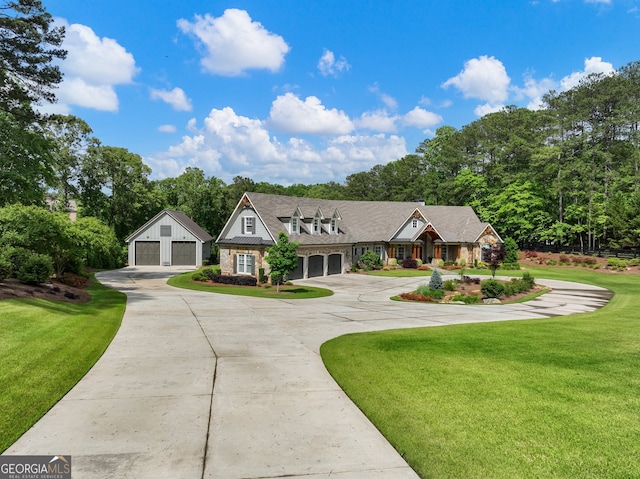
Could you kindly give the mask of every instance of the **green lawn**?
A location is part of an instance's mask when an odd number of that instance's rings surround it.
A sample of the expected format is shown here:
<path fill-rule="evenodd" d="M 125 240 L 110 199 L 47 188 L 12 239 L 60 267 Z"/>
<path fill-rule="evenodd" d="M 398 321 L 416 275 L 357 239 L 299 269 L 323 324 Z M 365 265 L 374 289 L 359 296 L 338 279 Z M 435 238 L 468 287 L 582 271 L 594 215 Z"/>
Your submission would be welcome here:
<path fill-rule="evenodd" d="M 564 279 L 599 285 L 613 290 L 615 295 L 608 305 L 597 312 L 550 319 L 464 325 L 348 335 L 330 341 L 321 347 L 323 360 L 337 381 L 423 478 L 640 478 L 640 313 L 640 276 L 596 273 L 574 269 L 529 269 L 537 277 Z"/>
<path fill-rule="evenodd" d="M 85 375 L 102 354 L 118 330 L 124 311 L 126 296 L 95 282 L 89 289 L 93 300 L 84 304 L 76 304 L 38 300 L 10 300 L 0 301 L 0 366 L 0 452 L 4 451 L 27 430 Z"/>
<path fill-rule="evenodd" d="M 330 296 L 334 293 L 329 289 L 307 286 L 284 286 L 280 288 L 280 292 L 277 292 L 275 286 L 269 288 L 244 286 L 217 285 L 209 283 L 195 282 L 190 279 L 195 272 L 187 272 L 172 277 L 168 280 L 168 284 L 175 287 L 200 291 L 215 293 L 257 297 L 263 298 L 288 299 L 304 299 Z"/>

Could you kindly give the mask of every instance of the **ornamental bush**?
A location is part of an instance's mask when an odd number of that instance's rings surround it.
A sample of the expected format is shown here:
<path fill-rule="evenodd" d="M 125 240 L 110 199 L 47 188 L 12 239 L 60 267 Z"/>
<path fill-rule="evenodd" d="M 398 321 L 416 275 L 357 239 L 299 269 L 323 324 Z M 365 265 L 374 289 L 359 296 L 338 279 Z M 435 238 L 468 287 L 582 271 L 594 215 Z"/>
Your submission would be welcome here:
<path fill-rule="evenodd" d="M 53 274 L 54 270 L 52 261 L 50 257 L 43 254 L 31 253 L 17 271 L 17 278 L 20 282 L 30 284 L 38 284 L 46 282 Z"/>
<path fill-rule="evenodd" d="M 442 290 L 444 286 L 443 287 L 443 282 L 441 274 L 436 270 L 434 270 L 431 276 L 429 283 L 429 289 L 432 290 Z"/>
<path fill-rule="evenodd" d="M 11 277 L 13 273 L 13 268 L 11 262 L 4 255 L 0 255 L 0 281 Z"/>
<path fill-rule="evenodd" d="M 383 264 L 382 260 L 378 254 L 371 250 L 367 250 L 360 258 L 360 262 L 364 265 L 366 269 L 373 270 L 378 270 L 382 268 Z"/>
<path fill-rule="evenodd" d="M 412 258 L 407 258 L 402 261 L 402 266 L 403 268 L 412 269 L 417 269 L 418 267 L 418 263 L 416 259 Z"/>
<path fill-rule="evenodd" d="M 455 280 L 448 280 L 444 281 L 443 287 L 445 291 L 455 291 L 457 287 L 457 281 Z"/>
<path fill-rule="evenodd" d="M 504 285 L 500 282 L 496 280 L 492 279 L 488 279 L 481 283 L 481 292 L 485 298 L 499 298 L 504 292 Z"/>

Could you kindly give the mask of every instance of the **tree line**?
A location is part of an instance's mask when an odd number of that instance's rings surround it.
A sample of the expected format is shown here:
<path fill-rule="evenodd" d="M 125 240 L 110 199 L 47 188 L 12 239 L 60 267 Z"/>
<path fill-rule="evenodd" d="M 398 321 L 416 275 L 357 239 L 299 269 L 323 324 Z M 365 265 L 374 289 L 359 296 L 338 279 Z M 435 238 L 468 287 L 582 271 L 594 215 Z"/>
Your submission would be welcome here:
<path fill-rule="evenodd" d="M 188 168 L 176 178 L 150 180 L 151 170 L 137 154 L 120 147 L 103 145 L 83 119 L 68 115 L 40 115 L 33 105 L 54 99 L 53 89 L 63 78 L 52 60 L 63 60 L 66 54 L 61 48 L 65 29 L 55 26 L 39 0 L 5 1 L 0 11 L 0 207 L 13 204 L 44 205 L 47 196 L 52 195 L 63 210 L 71 198 L 79 203 L 79 216 L 94 217 L 112 229 L 119 242 L 164 207 L 181 210 L 216 237 L 245 191 L 329 199 L 414 201 L 421 198 L 429 205 L 472 205 L 482 220 L 490 222 L 505 237 L 512 238 L 521 244 L 535 242 L 578 245 L 584 248 L 636 246 L 640 244 L 640 139 L 640 62 L 630 63 L 610 75 L 590 75 L 569 91 L 550 91 L 543 99 L 543 108 L 537 111 L 511 106 L 485 116 L 458 129 L 448 125 L 438 129 L 433 138 L 425 139 L 411 155 L 348 176 L 344 182 L 283 186 L 236 176 L 230 185 L 213 176 L 209 177 L 199 168 Z"/>

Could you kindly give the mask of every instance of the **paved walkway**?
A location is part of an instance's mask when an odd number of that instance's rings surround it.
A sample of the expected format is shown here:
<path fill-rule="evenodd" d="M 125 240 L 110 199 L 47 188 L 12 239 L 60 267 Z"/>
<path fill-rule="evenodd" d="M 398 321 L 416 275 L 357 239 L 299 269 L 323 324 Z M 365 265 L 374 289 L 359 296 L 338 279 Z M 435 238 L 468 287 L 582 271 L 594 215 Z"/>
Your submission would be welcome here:
<path fill-rule="evenodd" d="M 526 304 L 479 306 L 417 304 L 388 301 L 390 296 L 413 289 L 425 279 L 389 278 L 347 274 L 304 281 L 335 290 L 333 297 L 305 300 L 268 300 L 174 289 L 164 283 L 178 269 L 128 268 L 98 275 L 102 282 L 128 294 L 127 308 L 120 331 L 104 355 L 87 375 L 29 431 L 4 453 L 14 455 L 29 454 L 72 455 L 74 478 L 202 478 L 219 479 L 298 478 L 401 479 L 418 478 L 414 472 L 345 395 L 326 371 L 318 354 L 320 345 L 330 338 L 353 332 L 476 322 L 540 318 L 594 310 L 607 302 L 607 291 L 594 287 L 557 281 L 537 281 L 554 287 L 554 291 Z"/>

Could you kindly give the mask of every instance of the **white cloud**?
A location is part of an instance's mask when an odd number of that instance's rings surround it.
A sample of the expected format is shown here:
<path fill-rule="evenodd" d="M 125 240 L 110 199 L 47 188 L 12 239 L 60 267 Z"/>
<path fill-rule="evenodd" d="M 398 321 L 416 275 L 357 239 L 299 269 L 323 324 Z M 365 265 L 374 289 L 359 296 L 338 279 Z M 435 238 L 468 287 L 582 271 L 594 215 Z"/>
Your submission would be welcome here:
<path fill-rule="evenodd" d="M 190 99 L 186 95 L 184 91 L 180 88 L 177 87 L 172 90 L 163 90 L 151 88 L 150 91 L 150 98 L 156 100 L 161 100 L 171 105 L 175 111 L 192 111 L 192 104 Z"/>
<path fill-rule="evenodd" d="M 238 175 L 251 177 L 256 180 L 284 184 L 303 182 L 341 181 L 351 172 L 369 170 L 372 166 L 401 158 L 407 154 L 405 140 L 401 136 L 380 134 L 372 135 L 338 135 L 316 142 L 294 136 L 282 141 L 270 135 L 263 121 L 238 115 L 231 107 L 213 109 L 204 121 L 204 126 L 190 135 L 184 136 L 181 141 L 164 152 L 145 159 L 157 177 L 178 176 L 186 167 L 193 166 L 201 167 L 208 175 L 214 175 L 228 182 Z M 195 130 L 196 125 L 194 120 L 191 124 Z"/>
<path fill-rule="evenodd" d="M 389 95 L 380 91 L 378 84 L 377 83 L 370 87 L 369 86 L 369 91 L 376 94 L 379 98 L 388 108 L 392 110 L 397 110 L 398 106 L 396 99 Z"/>
<path fill-rule="evenodd" d="M 353 131 L 354 125 L 345 113 L 336 109 L 327 109 L 316 96 L 309 96 L 303 101 L 292 93 L 287 93 L 278 97 L 273 101 L 268 122 L 279 131 L 290 134 L 303 134 L 336 135 L 345 134 Z"/>
<path fill-rule="evenodd" d="M 336 60 L 333 52 L 325 48 L 323 54 L 320 59 L 317 66 L 320 72 L 324 76 L 332 76 L 337 77 L 341 73 L 349 70 L 351 66 L 342 55 L 336 62 Z"/>
<path fill-rule="evenodd" d="M 474 113 L 479 117 L 492 113 L 498 112 L 504 108 L 504 104 L 495 104 L 487 103 L 482 105 L 478 105 L 474 110 Z"/>
<path fill-rule="evenodd" d="M 68 52 L 66 59 L 59 64 L 64 76 L 63 81 L 60 85 L 56 95 L 61 105 L 76 105 L 100 110 L 113 111 L 118 111 L 118 98 L 114 88 L 116 85 L 129 84 L 133 82 L 133 78 L 138 72 L 133 55 L 120 45 L 114 39 L 98 37 L 90 27 L 79 24 L 69 24 L 63 19 L 56 19 L 56 23 L 66 27 L 66 34 L 63 46 Z"/>
<path fill-rule="evenodd" d="M 177 129 L 174 125 L 166 124 L 165 125 L 161 125 L 158 127 L 158 131 L 160 132 L 167 133 L 174 133 L 178 130 Z"/>
<path fill-rule="evenodd" d="M 611 63 L 602 61 L 602 58 L 594 56 L 590 58 L 586 58 L 584 63 L 585 67 L 583 71 L 578 72 L 574 72 L 562 79 L 560 83 L 563 90 L 568 90 L 578 85 L 581 80 L 591 74 L 596 74 L 601 73 L 606 75 L 614 73 L 615 69 Z"/>
<path fill-rule="evenodd" d="M 413 110 L 404 115 L 403 122 L 406 125 L 428 130 L 443 121 L 443 118 L 439 115 L 416 106 Z"/>
<path fill-rule="evenodd" d="M 465 63 L 464 68 L 460 73 L 444 82 L 442 86 L 446 88 L 453 86 L 463 93 L 464 98 L 474 98 L 486 101 L 492 104 L 496 104 L 504 102 L 508 97 L 508 91 L 510 83 L 510 79 L 502 62 L 494 57 L 483 56 L 469 60 Z"/>
<path fill-rule="evenodd" d="M 358 128 L 381 132 L 397 132 L 397 127 L 396 123 L 400 117 L 396 115 L 390 116 L 386 110 L 382 109 L 380 110 L 370 111 L 362 114 L 360 118 L 353 121 Z"/>
<path fill-rule="evenodd" d="M 204 48 L 205 54 L 200 63 L 205 70 L 211 73 L 226 76 L 238 76 L 250 69 L 266 69 L 274 72 L 279 70 L 283 64 L 285 55 L 289 52 L 290 48 L 281 36 L 267 31 L 261 23 L 253 21 L 245 10 L 235 9 L 227 9 L 221 17 L 213 17 L 207 13 L 204 17 L 196 14 L 193 23 L 183 19 L 178 20 L 177 25 L 183 33 L 193 35 Z"/>

